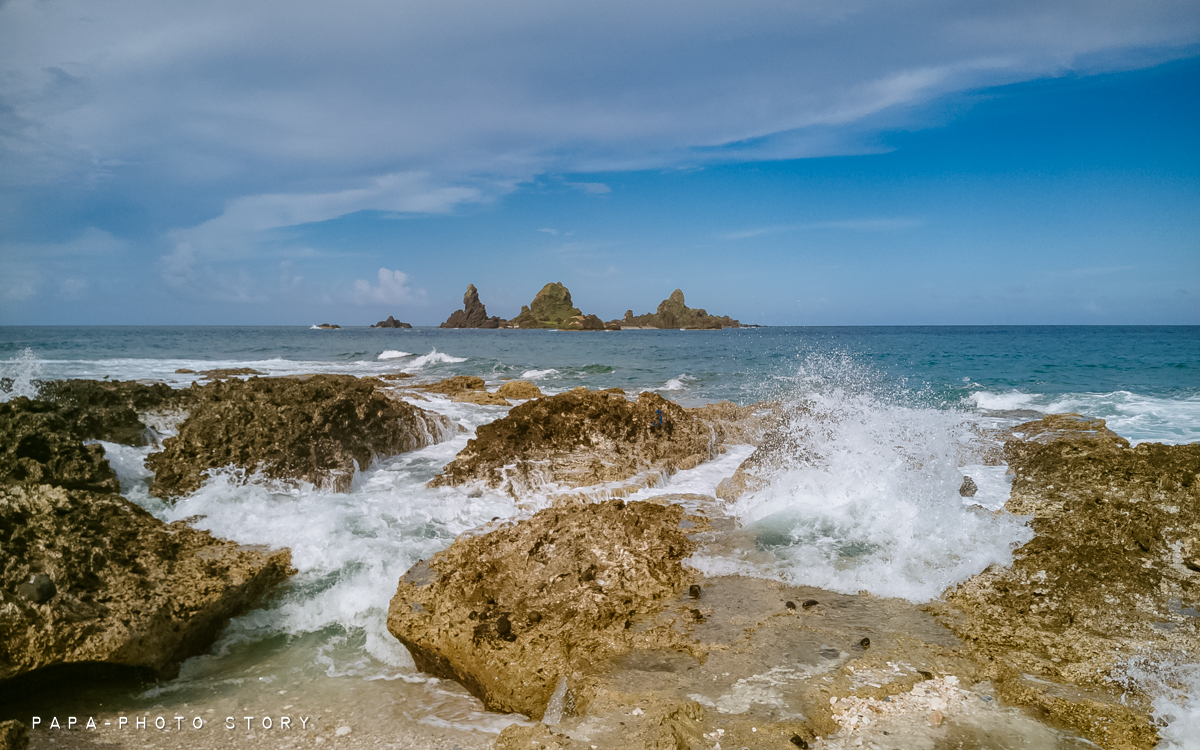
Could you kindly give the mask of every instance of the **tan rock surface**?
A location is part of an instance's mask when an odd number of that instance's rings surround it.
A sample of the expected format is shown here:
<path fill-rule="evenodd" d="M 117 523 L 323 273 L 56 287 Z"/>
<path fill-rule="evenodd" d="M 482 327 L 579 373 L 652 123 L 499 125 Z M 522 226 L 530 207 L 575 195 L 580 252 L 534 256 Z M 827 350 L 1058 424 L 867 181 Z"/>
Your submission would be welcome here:
<path fill-rule="evenodd" d="M 205 471 L 231 465 L 278 479 L 303 481 L 345 492 L 350 487 L 355 465 L 365 470 L 375 458 L 394 455 L 439 442 L 453 434 L 449 420 L 387 395 L 381 380 L 343 375 L 315 375 L 304 378 L 256 378 L 213 383 L 190 388 L 190 415 L 180 424 L 178 435 L 164 440 L 162 451 L 150 455 L 146 465 L 156 473 L 151 493 L 168 499 L 189 493 L 201 486 Z"/>
<path fill-rule="evenodd" d="M 550 484 L 574 488 L 631 479 L 636 476 L 691 468 L 716 454 L 726 435 L 722 427 L 705 421 L 695 413 L 650 392 L 642 393 L 634 403 L 619 392 L 597 392 L 581 388 L 527 402 L 513 408 L 506 417 L 478 428 L 476 437 L 431 482 L 431 486 L 453 486 L 478 480 L 491 487 L 503 487 L 516 497 Z"/>
<path fill-rule="evenodd" d="M 1148 697 L 1134 684 L 1117 685 L 1123 663 L 1136 654 L 1164 657 L 1200 649 L 1200 619 L 1184 611 L 1200 602 L 1200 445 L 1130 444 L 1107 429 L 1103 420 L 1090 420 L 1074 415 L 1055 415 L 1017 427 L 1003 450 L 1014 478 L 1008 510 L 1030 516 L 1035 538 L 1016 551 L 1011 568 L 992 567 L 947 593 L 946 603 L 933 608 L 940 618 L 973 645 L 1006 698 L 1039 708 L 1106 748 L 1151 748 L 1158 740 L 1148 717 Z"/>
<path fill-rule="evenodd" d="M 518 400 L 527 400 L 542 397 L 542 393 L 538 387 L 530 381 L 521 380 L 507 381 L 496 390 L 496 394 L 507 399 Z"/>
<path fill-rule="evenodd" d="M 680 528 L 685 516 L 681 507 L 617 501 L 541 512 L 519 523 L 504 525 L 484 535 L 464 535 L 428 561 L 418 563 L 401 580 L 388 612 L 388 629 L 407 647 L 421 670 L 458 681 L 493 710 L 541 717 L 560 680 L 605 657 L 630 651 L 636 639 L 629 618 L 658 609 L 685 582 L 681 561 L 694 547 Z M 638 633 L 636 640 L 672 643 L 677 635 L 667 627 Z"/>
<path fill-rule="evenodd" d="M 0 576 L 0 681 L 26 676 L 46 668 L 77 664 L 100 663 L 138 669 L 158 675 L 171 675 L 181 660 L 207 649 L 227 620 L 256 605 L 265 594 L 290 574 L 290 552 L 243 547 L 178 523 L 167 525 L 118 495 L 26 484 L 0 488 L 0 546 L 4 551 Z"/>

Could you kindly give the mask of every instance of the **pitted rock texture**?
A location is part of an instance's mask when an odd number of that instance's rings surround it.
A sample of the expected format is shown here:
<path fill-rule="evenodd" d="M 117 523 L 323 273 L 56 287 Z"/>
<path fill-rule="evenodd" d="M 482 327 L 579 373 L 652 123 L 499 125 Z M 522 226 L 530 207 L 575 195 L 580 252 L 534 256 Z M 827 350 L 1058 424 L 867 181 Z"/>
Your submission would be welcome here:
<path fill-rule="evenodd" d="M 182 522 L 167 525 L 118 495 L 26 484 L 0 488 L 0 622 L 0 682 L 52 667 L 97 662 L 144 670 L 164 677 L 173 674 L 181 660 L 208 649 L 227 620 L 255 606 L 266 593 L 290 574 L 290 552 L 243 547 L 190 528 Z"/>
<path fill-rule="evenodd" d="M 568 319 L 583 315 L 573 304 L 569 290 L 559 282 L 547 283 L 537 294 L 529 306 L 523 306 L 518 315 L 504 324 L 507 328 L 556 328 Z"/>
<path fill-rule="evenodd" d="M 81 437 L 138 446 L 148 445 L 153 441 L 142 416 L 149 412 L 175 411 L 187 406 L 190 391 L 174 389 L 163 383 L 146 383 L 134 381 L 104 381 L 77 379 L 44 382 L 38 390 L 38 399 L 53 404 Z"/>
<path fill-rule="evenodd" d="M 680 528 L 685 515 L 681 506 L 614 502 L 543 510 L 532 517 L 481 535 L 462 534 L 450 547 L 409 570 L 399 584 L 388 613 L 388 630 L 409 649 L 420 670 L 458 681 L 494 711 L 514 711 L 540 718 L 560 679 L 596 662 L 631 649 L 635 639 L 629 618 L 656 610 L 685 583 L 682 561 L 695 547 Z M 660 631 L 656 640 L 639 631 L 639 642 L 673 642 L 670 629 Z"/>
<path fill-rule="evenodd" d="M 441 328 L 476 328 L 493 329 L 498 328 L 502 320 L 498 317 L 487 317 L 486 308 L 480 300 L 475 285 L 469 284 L 463 299 L 463 309 L 453 312 L 445 322 L 440 325 Z"/>
<path fill-rule="evenodd" d="M 120 492 L 119 480 L 105 459 L 103 447 L 95 444 L 84 445 L 82 441 L 89 436 L 74 422 L 64 416 L 64 410 L 49 402 L 20 397 L 0 404 L 0 486 L 19 483 L 47 484 L 73 489 L 85 489 L 103 492 Z"/>
<path fill-rule="evenodd" d="M 693 467 L 717 453 L 726 433 L 683 407 L 646 391 L 633 403 L 620 392 L 599 392 L 578 388 L 568 392 L 532 400 L 513 408 L 507 416 L 478 428 L 476 437 L 430 482 L 431 486 L 450 486 L 479 481 L 519 496 L 551 483 L 572 488 L 625 480 L 647 471 L 671 472 Z"/>
<path fill-rule="evenodd" d="M 146 465 L 156 473 L 151 493 L 164 499 L 188 494 L 200 487 L 206 471 L 231 465 L 252 472 L 259 471 L 269 478 L 303 481 L 339 491 L 349 490 L 355 466 L 364 470 L 377 458 L 390 456 L 440 442 L 453 434 L 449 420 L 388 396 L 381 380 L 343 375 L 316 375 L 303 378 L 256 378 L 213 383 L 189 388 L 192 404 L 189 416 L 179 427 L 179 434 L 164 441 L 162 451 L 150 455 Z"/>
<path fill-rule="evenodd" d="M 0 722 L 0 750 L 27 750 L 29 744 L 28 729 L 22 722 L 14 720 Z"/>
<path fill-rule="evenodd" d="M 1107 748 L 1151 748 L 1157 743 L 1145 694 L 1113 684 L 1121 664 L 1136 653 L 1167 655 L 1200 649 L 1200 618 L 1189 614 L 1200 602 L 1200 444 L 1170 446 L 1144 443 L 1135 447 L 1106 428 L 1104 421 L 1072 415 L 1054 415 L 1015 428 L 1003 451 L 1014 477 L 1008 511 L 1030 516 L 1035 538 L 1016 551 L 1010 568 L 992 567 L 948 592 L 945 604 L 934 607 L 940 618 L 977 648 L 995 671 L 994 678 L 1010 698 L 1040 708 Z M 1077 688 L 1093 691 L 1088 701 L 1063 700 Z"/>

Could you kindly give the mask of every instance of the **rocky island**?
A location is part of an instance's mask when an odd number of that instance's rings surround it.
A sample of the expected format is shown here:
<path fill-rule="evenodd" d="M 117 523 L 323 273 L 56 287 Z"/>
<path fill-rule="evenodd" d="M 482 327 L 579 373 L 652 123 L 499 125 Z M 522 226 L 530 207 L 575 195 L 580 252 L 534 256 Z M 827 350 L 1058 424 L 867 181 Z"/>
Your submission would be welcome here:
<path fill-rule="evenodd" d="M 683 292 L 677 288 L 668 298 L 660 303 L 655 313 L 634 316 L 632 310 L 627 310 L 623 319 L 612 322 L 624 328 L 646 328 L 669 329 L 706 330 L 744 327 L 740 322 L 727 316 L 711 316 L 702 308 L 694 309 L 686 306 Z"/>
<path fill-rule="evenodd" d="M 488 317 L 485 306 L 480 300 L 476 288 L 473 284 L 469 284 L 463 298 L 463 309 L 456 311 L 444 322 L 438 327 L 443 328 L 471 328 L 494 329 L 499 328 L 503 322 L 498 316 Z"/>

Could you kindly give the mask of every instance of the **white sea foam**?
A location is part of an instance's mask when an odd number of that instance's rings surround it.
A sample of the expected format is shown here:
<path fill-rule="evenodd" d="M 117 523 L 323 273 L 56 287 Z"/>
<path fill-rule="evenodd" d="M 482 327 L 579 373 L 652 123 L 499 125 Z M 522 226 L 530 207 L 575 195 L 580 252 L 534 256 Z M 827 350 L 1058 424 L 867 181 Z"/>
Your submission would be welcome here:
<path fill-rule="evenodd" d="M 413 372 L 424 368 L 429 365 L 444 364 L 452 364 L 466 362 L 466 358 L 457 357 L 439 352 L 434 347 L 428 354 L 419 356 L 402 369 L 406 372 Z"/>
<path fill-rule="evenodd" d="M 385 360 L 398 359 L 414 355 L 412 353 L 395 350 L 386 350 L 377 356 L 377 360 Z"/>
<path fill-rule="evenodd" d="M 552 368 L 539 370 L 532 369 L 522 372 L 520 378 L 524 380 L 540 380 L 554 377 L 560 374 L 559 370 Z"/>
<path fill-rule="evenodd" d="M 693 382 L 699 379 L 685 373 L 676 378 L 669 379 L 660 390 L 669 391 L 677 391 L 685 389 L 688 382 Z"/>
<path fill-rule="evenodd" d="M 1196 655 L 1185 653 L 1141 654 L 1128 660 L 1116 673 L 1117 679 L 1127 687 L 1137 687 L 1152 697 L 1152 713 L 1159 727 L 1160 740 L 1157 750 L 1200 750 L 1200 664 L 1194 663 Z"/>
<path fill-rule="evenodd" d="M 967 426 L 963 417 L 950 412 L 891 404 L 868 393 L 853 393 L 837 388 L 796 401 L 783 429 L 789 444 L 785 459 L 769 476 L 769 486 L 740 498 L 731 509 L 757 536 L 757 545 L 772 550 L 774 562 L 746 567 L 743 561 L 704 561 L 714 570 L 722 566 L 849 593 L 861 590 L 923 602 L 937 597 L 946 587 L 963 580 L 994 563 L 1008 564 L 1013 549 L 1031 538 L 1031 533 L 1018 519 L 1003 513 L 995 515 L 968 508 L 958 493 L 964 472 L 956 465 L 957 446 Z M 982 475 L 990 495 L 1007 495 Z"/>
<path fill-rule="evenodd" d="M 1036 395 L 1023 393 L 1014 390 L 999 394 L 982 391 L 972 393 L 967 399 L 980 409 L 988 411 L 1008 411 L 1024 409 L 1037 409 L 1032 404 Z"/>

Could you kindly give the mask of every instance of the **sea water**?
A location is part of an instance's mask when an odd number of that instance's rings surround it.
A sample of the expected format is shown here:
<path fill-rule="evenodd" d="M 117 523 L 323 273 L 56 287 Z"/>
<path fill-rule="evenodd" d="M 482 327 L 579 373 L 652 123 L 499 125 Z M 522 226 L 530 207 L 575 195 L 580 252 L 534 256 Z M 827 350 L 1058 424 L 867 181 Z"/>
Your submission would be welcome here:
<path fill-rule="evenodd" d="M 923 602 L 994 563 L 1004 564 L 1031 533 L 1018 517 L 980 511 L 1001 508 L 1009 490 L 1004 468 L 966 458 L 963 448 L 987 429 L 1066 410 L 1106 419 L 1110 427 L 1133 442 L 1185 443 L 1200 440 L 1200 327 L 1100 327 L 769 328 L 697 332 L 643 331 L 580 333 L 492 330 L 151 327 L 87 328 L 0 328 L 0 399 L 34 394 L 38 379 L 76 378 L 158 380 L 183 388 L 202 376 L 176 372 L 247 366 L 265 374 L 342 373 L 367 376 L 405 371 L 424 383 L 455 375 L 479 375 L 492 387 L 512 378 L 532 380 L 547 394 L 582 387 L 656 391 L 686 406 L 727 399 L 743 405 L 768 400 L 783 404 L 783 433 L 805 460 L 775 466 L 766 486 L 727 504 L 714 499 L 715 487 L 753 451 L 745 445 L 639 493 L 636 498 L 669 492 L 706 500 L 703 510 L 734 517 L 752 544 L 699 554 L 689 564 L 710 575 L 735 572 L 851 592 L 864 591 Z M 196 527 L 239 542 L 290 548 L 298 573 L 266 606 L 233 620 L 209 654 L 187 661 L 179 678 L 116 699 L 134 707 L 173 698 L 196 701 L 232 690 L 291 689 L 386 680 L 401 694 L 410 720 L 492 734 L 518 718 L 489 715 L 459 687 L 423 676 L 385 626 L 387 605 L 406 568 L 448 546 L 459 533 L 502 519 L 531 515 L 549 499 L 424 486 L 484 424 L 505 415 L 507 408 L 456 403 L 435 396 L 416 405 L 442 413 L 466 430 L 453 440 L 362 467 L 348 493 L 334 493 L 220 470 L 193 494 L 170 505 L 149 496 L 145 456 L 154 449 L 102 444 L 128 498 L 167 522 L 190 518 Z M 1165 679 L 1142 664 L 1130 664 L 1129 680 L 1160 681 L 1155 709 L 1167 725 L 1163 747 L 1181 747 L 1198 723 L 1195 660 L 1185 658 Z M 973 477 L 980 491 L 966 502 L 957 492 L 964 473 Z"/>

